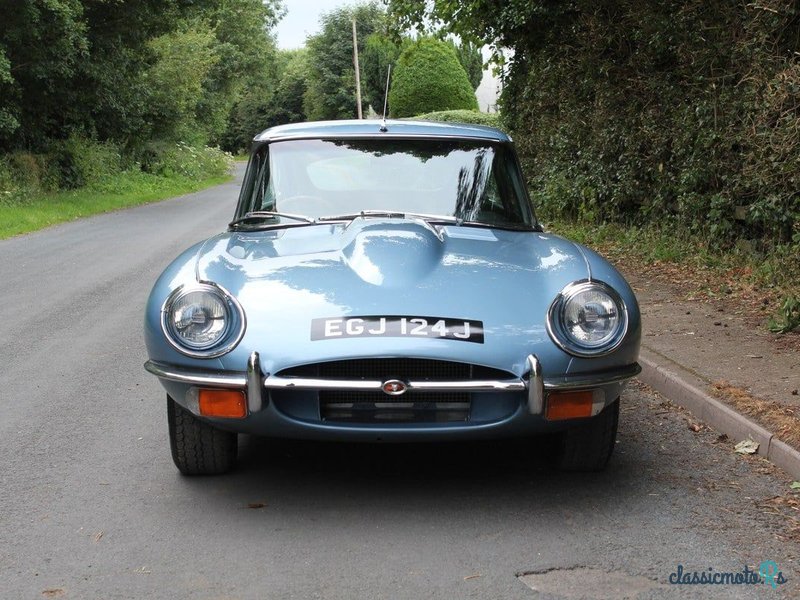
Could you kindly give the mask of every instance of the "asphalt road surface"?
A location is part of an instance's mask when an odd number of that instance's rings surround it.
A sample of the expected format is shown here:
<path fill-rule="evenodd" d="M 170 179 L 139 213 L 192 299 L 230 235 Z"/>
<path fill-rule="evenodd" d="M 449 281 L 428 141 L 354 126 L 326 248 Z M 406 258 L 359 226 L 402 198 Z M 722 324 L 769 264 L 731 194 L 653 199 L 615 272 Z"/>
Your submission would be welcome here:
<path fill-rule="evenodd" d="M 146 358 L 141 333 L 145 297 L 161 269 L 184 247 L 224 228 L 232 214 L 238 185 L 230 184 L 188 196 L 67 224 L 0 243 L 0 599 L 77 598 L 387 598 L 766 598 L 799 597 L 797 512 L 785 476 L 760 459 L 735 455 L 730 444 L 709 430 L 690 431 L 690 418 L 641 386 L 633 384 L 624 396 L 619 442 L 609 470 L 599 475 L 566 475 L 550 471 L 542 457 L 547 446 L 533 442 L 408 446 L 333 445 L 242 439 L 240 468 L 228 477 L 181 478 L 169 457 L 164 391 L 141 367 Z M 762 585 L 671 585 L 668 578 L 681 564 L 686 571 L 741 572 L 745 565 L 754 570 L 765 560 L 776 561 L 788 582 L 773 590 Z"/>

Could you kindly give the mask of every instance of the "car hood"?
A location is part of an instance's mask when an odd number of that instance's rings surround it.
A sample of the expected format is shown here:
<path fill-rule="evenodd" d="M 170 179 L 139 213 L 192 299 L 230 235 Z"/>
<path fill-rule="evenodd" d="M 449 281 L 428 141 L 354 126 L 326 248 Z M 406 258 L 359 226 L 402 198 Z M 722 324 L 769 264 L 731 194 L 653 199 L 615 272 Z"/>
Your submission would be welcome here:
<path fill-rule="evenodd" d="M 228 232 L 207 240 L 196 253 L 196 278 L 220 285 L 239 300 L 247 317 L 245 337 L 235 350 L 221 359 L 223 368 L 241 370 L 250 352 L 259 351 L 264 369 L 271 373 L 300 364 L 350 358 L 404 356 L 457 360 L 496 367 L 522 375 L 528 353 L 539 353 L 545 372 L 567 373 L 572 359 L 550 341 L 545 324 L 547 311 L 554 298 L 569 282 L 590 277 L 588 262 L 582 247 L 557 236 L 536 232 L 523 232 L 460 226 L 433 227 L 421 221 L 400 219 L 358 219 L 346 224 L 323 224 L 250 232 Z M 388 315 L 415 316 L 482 321 L 485 336 L 482 343 L 440 338 L 380 337 L 312 340 L 311 324 L 314 319 Z"/>

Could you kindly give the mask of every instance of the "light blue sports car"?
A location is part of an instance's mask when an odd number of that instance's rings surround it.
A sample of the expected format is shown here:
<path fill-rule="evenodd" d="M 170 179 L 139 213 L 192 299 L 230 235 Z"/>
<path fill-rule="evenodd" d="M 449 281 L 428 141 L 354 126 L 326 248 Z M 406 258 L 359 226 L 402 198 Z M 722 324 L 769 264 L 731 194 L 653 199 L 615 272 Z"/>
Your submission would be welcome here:
<path fill-rule="evenodd" d="M 271 128 L 256 137 L 235 214 L 226 231 L 186 249 L 159 277 L 147 302 L 145 319 L 146 369 L 158 377 L 166 390 L 170 443 L 174 462 L 183 474 L 220 474 L 235 466 L 238 433 L 322 440 L 402 442 L 479 439 L 550 434 L 557 446 L 557 466 L 570 470 L 604 469 L 614 447 L 623 382 L 639 373 L 640 313 L 634 293 L 620 274 L 594 251 L 542 230 L 535 217 L 511 139 L 501 131 L 485 127 L 424 122 L 367 120 L 296 124 Z"/>

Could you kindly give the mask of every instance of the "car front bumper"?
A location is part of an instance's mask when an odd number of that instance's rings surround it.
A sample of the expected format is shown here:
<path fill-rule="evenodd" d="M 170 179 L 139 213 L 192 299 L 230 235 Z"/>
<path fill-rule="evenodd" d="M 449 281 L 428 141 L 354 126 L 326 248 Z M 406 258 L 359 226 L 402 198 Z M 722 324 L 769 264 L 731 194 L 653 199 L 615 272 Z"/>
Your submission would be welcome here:
<path fill-rule="evenodd" d="M 145 362 L 145 369 L 158 377 L 170 396 L 190 412 L 202 417 L 197 401 L 199 389 L 235 389 L 246 393 L 247 415 L 242 419 L 205 418 L 221 428 L 242 433 L 301 439 L 372 441 L 411 441 L 505 437 L 565 429 L 572 421 L 551 421 L 545 418 L 547 400 L 553 393 L 592 390 L 591 417 L 617 399 L 626 381 L 639 373 L 641 369 L 637 363 L 613 370 L 594 373 L 544 378 L 538 358 L 532 354 L 527 357 L 527 372 L 520 378 L 453 381 L 409 380 L 403 382 L 406 390 L 413 392 L 466 392 L 473 398 L 473 418 L 458 422 L 366 423 L 329 421 L 320 417 L 315 394 L 323 390 L 373 392 L 384 390 L 385 381 L 364 379 L 341 379 L 290 377 L 263 374 L 258 353 L 252 352 L 246 370 L 238 372 L 204 370 L 152 361 Z M 295 394 L 287 401 L 286 393 Z"/>

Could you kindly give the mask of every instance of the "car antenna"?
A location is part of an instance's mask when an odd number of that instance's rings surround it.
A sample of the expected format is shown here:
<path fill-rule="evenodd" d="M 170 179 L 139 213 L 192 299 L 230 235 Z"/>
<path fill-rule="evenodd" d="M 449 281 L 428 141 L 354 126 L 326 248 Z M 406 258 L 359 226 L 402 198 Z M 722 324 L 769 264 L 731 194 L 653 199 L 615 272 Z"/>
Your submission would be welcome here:
<path fill-rule="evenodd" d="M 385 95 L 383 113 L 380 129 L 381 132 L 385 132 L 389 130 L 388 129 L 386 122 L 389 89 L 390 81 L 392 67 L 390 64 L 388 67 L 385 91 Z"/>

